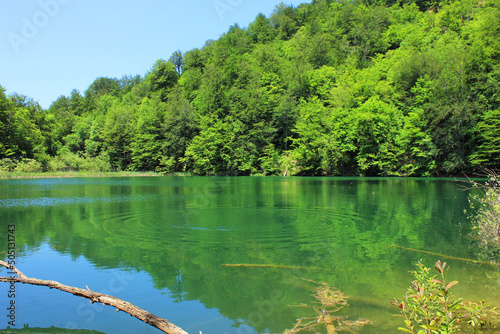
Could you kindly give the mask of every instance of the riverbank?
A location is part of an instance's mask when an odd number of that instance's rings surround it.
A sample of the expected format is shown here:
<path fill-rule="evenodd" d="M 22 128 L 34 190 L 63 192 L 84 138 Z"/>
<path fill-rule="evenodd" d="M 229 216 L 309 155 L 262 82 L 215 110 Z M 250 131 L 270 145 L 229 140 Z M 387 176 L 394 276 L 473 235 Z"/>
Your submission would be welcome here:
<path fill-rule="evenodd" d="M 152 177 L 163 176 L 164 174 L 153 172 L 133 172 L 129 171 L 117 172 L 79 172 L 72 171 L 68 172 L 40 172 L 36 173 L 16 172 L 0 172 L 0 179 L 16 179 L 59 178 L 66 178 L 89 177 Z M 179 177 L 184 175 L 179 173 Z"/>
<path fill-rule="evenodd" d="M 4 179 L 32 179 L 55 178 L 75 178 L 98 177 L 148 177 L 171 176 L 196 176 L 195 174 L 178 172 L 174 173 L 161 173 L 149 171 L 150 172 L 135 172 L 131 171 L 111 172 L 74 171 L 40 172 L 10 172 L 0 171 L 0 180 Z M 486 179 L 486 175 L 474 175 L 469 177 L 465 176 L 443 175 L 444 176 L 424 177 L 395 177 L 398 178 L 412 178 L 435 179 L 454 179 L 462 181 L 473 179 Z M 269 177 L 269 175 L 261 174 L 248 175 L 250 176 L 257 177 Z M 361 177 L 369 180 L 371 178 L 376 179 L 383 177 L 377 176 Z M 348 177 L 357 178 L 357 176 L 343 176 Z M 216 175 L 219 176 L 231 176 L 229 175 Z"/>

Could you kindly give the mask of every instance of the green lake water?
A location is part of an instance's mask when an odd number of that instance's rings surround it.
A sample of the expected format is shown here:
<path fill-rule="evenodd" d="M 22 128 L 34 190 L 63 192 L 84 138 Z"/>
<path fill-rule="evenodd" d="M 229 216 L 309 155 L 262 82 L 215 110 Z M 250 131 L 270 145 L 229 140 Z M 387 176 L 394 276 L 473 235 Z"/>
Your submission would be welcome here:
<path fill-rule="evenodd" d="M 395 333 L 402 320 L 393 316 L 398 310 L 388 302 L 395 297 L 401 298 L 411 282 L 410 272 L 420 258 L 430 268 L 437 259 L 447 261 L 451 267 L 448 277 L 461 283 L 452 289 L 460 296 L 475 300 L 485 299 L 500 306 L 500 282 L 491 279 L 499 268 L 391 247 L 395 245 L 469 259 L 478 258 L 468 237 L 469 225 L 463 210 L 468 207 L 467 192 L 455 181 L 448 179 L 357 178 L 171 177 L 145 178 L 97 178 L 0 180 L 0 257 L 6 260 L 8 225 L 15 225 L 16 264 L 27 276 L 54 280 L 69 285 L 112 294 L 167 319 L 190 333 L 278 333 L 292 326 L 296 318 L 311 315 L 295 305 L 312 302 L 313 284 L 305 280 L 329 283 L 350 297 L 350 306 L 342 311 L 352 320 L 362 317 L 374 321 L 361 333 Z M 123 313 L 56 290 L 17 284 L 16 289 L 16 327 L 51 327 L 94 330 L 104 333 L 155 333 L 160 332 Z M 0 282 L 0 330 L 7 327 L 8 285 Z M 283 267 L 228 267 L 223 264 L 279 265 Z"/>

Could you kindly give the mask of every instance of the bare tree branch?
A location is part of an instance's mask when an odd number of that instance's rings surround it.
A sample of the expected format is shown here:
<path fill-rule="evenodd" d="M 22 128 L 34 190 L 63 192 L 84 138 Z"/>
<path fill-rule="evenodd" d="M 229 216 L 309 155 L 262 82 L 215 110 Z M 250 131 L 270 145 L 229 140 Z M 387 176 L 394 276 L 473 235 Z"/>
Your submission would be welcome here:
<path fill-rule="evenodd" d="M 0 260 L 0 265 L 6 267 L 18 276 L 16 277 L 0 277 L 0 282 L 14 282 L 48 287 L 57 289 L 78 296 L 89 299 L 93 303 L 100 303 L 114 307 L 119 311 L 122 311 L 152 326 L 157 328 L 166 333 L 173 334 L 188 334 L 185 331 L 164 319 L 156 316 L 124 300 L 108 295 L 92 291 L 87 288 L 87 290 L 69 286 L 50 280 L 43 280 L 34 278 L 30 278 L 25 275 L 14 266 L 12 266 L 5 262 Z"/>

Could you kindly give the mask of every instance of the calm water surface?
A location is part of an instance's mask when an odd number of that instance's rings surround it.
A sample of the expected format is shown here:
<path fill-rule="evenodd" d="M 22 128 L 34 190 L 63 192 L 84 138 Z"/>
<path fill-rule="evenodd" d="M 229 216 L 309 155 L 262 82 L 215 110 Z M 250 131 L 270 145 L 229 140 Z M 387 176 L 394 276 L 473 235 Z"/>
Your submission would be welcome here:
<path fill-rule="evenodd" d="M 445 260 L 451 265 L 450 278 L 461 282 L 454 289 L 457 294 L 472 299 L 486 299 L 500 306 L 499 282 L 489 279 L 496 269 L 492 267 L 391 247 L 395 245 L 465 258 L 477 258 L 467 236 L 469 229 L 464 210 L 467 206 L 467 194 L 455 181 L 439 179 L 276 178 L 245 177 L 237 178 L 158 177 L 154 178 L 107 178 L 8 180 L 0 181 L 0 252 L 6 252 L 8 224 L 16 224 L 17 265 L 27 276 L 55 280 L 65 284 L 109 293 L 133 303 L 176 324 L 190 333 L 278 333 L 292 326 L 295 319 L 310 315 L 293 305 L 312 302 L 313 285 L 304 279 L 327 283 L 350 295 L 350 307 L 343 311 L 352 320 L 362 317 L 371 319 L 375 325 L 364 328 L 363 333 L 395 333 L 400 321 L 389 301 L 403 295 L 411 280 L 409 273 L 420 258 L 431 268 L 437 259 Z M 90 329 L 105 333 L 154 333 L 158 331 L 127 315 L 68 294 L 41 287 L 16 285 L 16 326 Z M 223 264 L 281 265 L 286 267 L 228 267 Z M 7 300 L 7 284 L 0 284 L 1 308 Z M 6 311 L 0 311 L 0 329 L 7 328 Z"/>

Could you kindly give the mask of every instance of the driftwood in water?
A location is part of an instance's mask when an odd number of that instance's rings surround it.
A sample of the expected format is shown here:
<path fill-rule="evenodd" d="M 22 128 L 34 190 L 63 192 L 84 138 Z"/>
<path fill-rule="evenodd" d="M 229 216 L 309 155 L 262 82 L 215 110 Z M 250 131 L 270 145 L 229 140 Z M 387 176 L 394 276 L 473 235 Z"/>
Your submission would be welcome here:
<path fill-rule="evenodd" d="M 289 266 L 287 265 L 265 264 L 222 264 L 223 267 L 244 268 L 269 268 L 288 269 L 309 270 L 318 270 L 327 271 L 329 270 L 325 268 L 313 267 Z"/>
<path fill-rule="evenodd" d="M 74 295 L 89 299 L 93 303 L 100 303 L 114 307 L 119 311 L 122 311 L 152 326 L 157 328 L 166 333 L 173 334 L 188 334 L 185 331 L 164 319 L 156 316 L 130 303 L 115 297 L 108 295 L 92 291 L 87 288 L 87 290 L 69 286 L 50 280 L 43 280 L 34 278 L 30 278 L 25 275 L 14 266 L 12 266 L 5 262 L 0 260 L 0 265 L 5 267 L 18 276 L 10 277 L 0 277 L 0 282 L 12 282 L 35 285 L 58 289 L 58 290 L 70 293 Z"/>
<path fill-rule="evenodd" d="M 500 266 L 500 263 L 489 261 L 476 260 L 472 259 L 463 258 L 436 253 L 428 251 L 409 248 L 393 244 L 391 245 L 386 245 L 389 247 L 397 248 L 414 252 L 438 256 L 439 258 L 443 258 L 462 261 L 474 263 L 478 264 L 482 264 L 494 266 Z"/>

